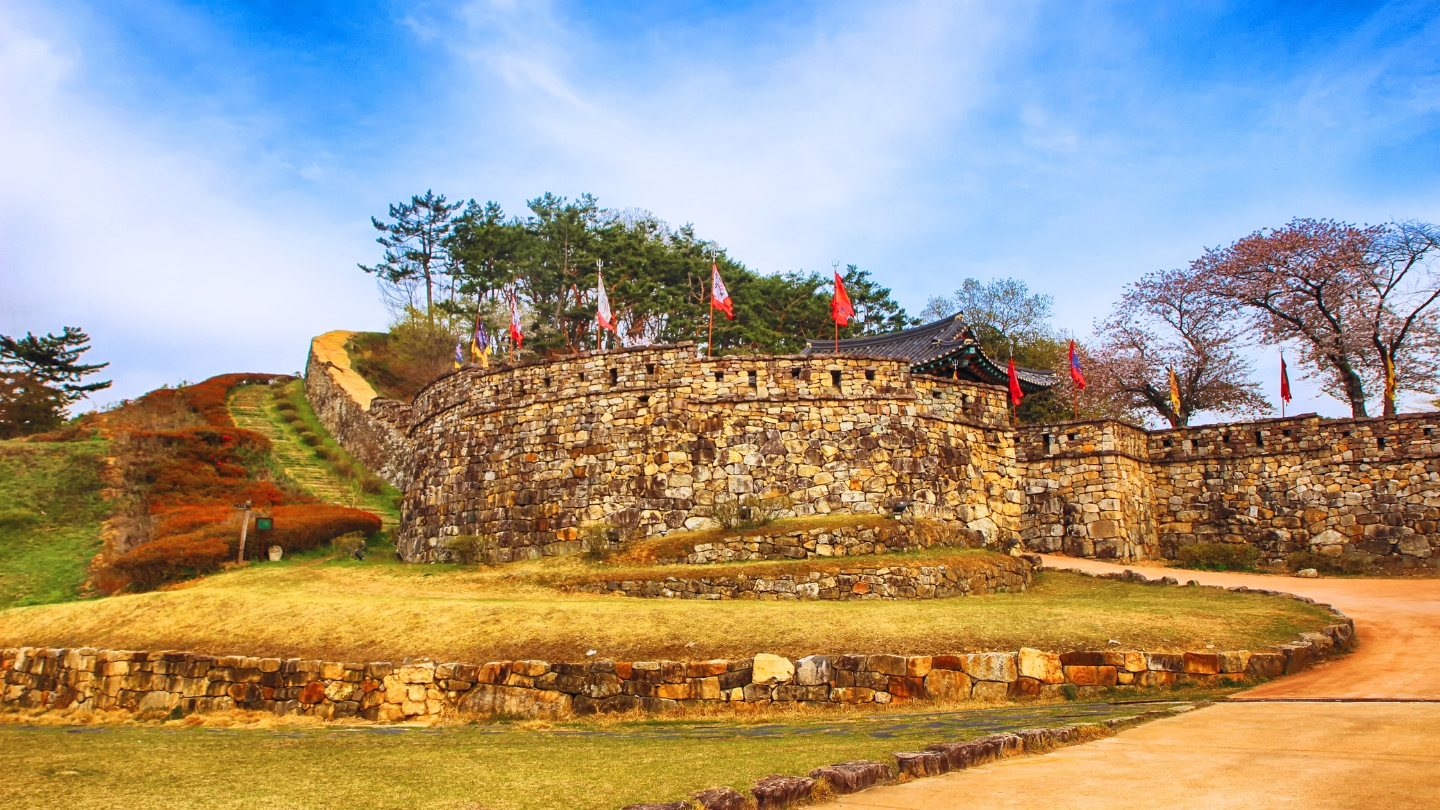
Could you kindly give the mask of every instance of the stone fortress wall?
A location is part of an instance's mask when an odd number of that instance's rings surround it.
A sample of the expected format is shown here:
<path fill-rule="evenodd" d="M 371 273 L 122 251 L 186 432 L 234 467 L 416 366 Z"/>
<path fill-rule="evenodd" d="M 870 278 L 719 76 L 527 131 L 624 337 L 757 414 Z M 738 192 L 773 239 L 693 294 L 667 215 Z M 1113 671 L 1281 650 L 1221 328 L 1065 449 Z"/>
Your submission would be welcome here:
<path fill-rule="evenodd" d="M 1027 481 L 1026 542 L 1033 550 L 1116 556 L 1116 544 L 1099 539 L 1112 528 L 1094 519 L 1081 528 L 1067 524 L 1057 533 L 1052 517 L 1057 497 L 1073 513 L 1075 504 L 1103 517 L 1120 513 L 1119 531 L 1148 538 L 1144 556 L 1172 558 L 1179 547 L 1197 542 L 1247 543 L 1258 547 L 1263 560 L 1279 561 L 1292 551 L 1310 550 L 1332 556 L 1358 552 L 1412 566 L 1440 564 L 1433 552 L 1440 540 L 1440 412 L 1383 418 L 1323 420 L 1314 415 L 1150 432 L 1112 422 L 1024 427 L 1017 443 L 1033 476 Z M 1107 464 L 1118 474 L 1098 477 L 1079 493 L 1076 482 Z"/>
<path fill-rule="evenodd" d="M 449 537 L 480 536 L 492 561 L 578 552 L 590 527 L 633 538 L 710 525 L 717 505 L 783 494 L 793 515 L 885 513 L 904 500 L 909 515 L 949 521 L 983 545 L 1114 559 L 1171 558 L 1183 544 L 1212 541 L 1253 543 L 1268 562 L 1305 549 L 1332 555 L 1358 551 L 1410 565 L 1440 565 L 1440 435 L 1440 413 L 1408 414 L 1393 418 L 1323 420 L 1315 416 L 1149 432 L 1114 420 L 1010 427 L 1003 388 L 913 375 L 904 360 L 840 355 L 699 358 L 693 344 L 594 352 L 503 368 L 458 370 L 429 385 L 410 406 L 373 397 L 360 407 L 340 361 L 321 356 L 329 344 L 315 340 L 306 387 L 321 419 L 343 445 L 406 492 L 399 546 L 404 559 L 420 562 L 446 558 Z"/>
<path fill-rule="evenodd" d="M 588 526 L 611 526 L 630 538 L 711 525 L 717 505 L 773 496 L 788 497 L 793 515 L 886 513 L 898 500 L 910 503 L 910 514 L 959 521 L 994 543 L 1019 531 L 1021 499 L 1003 392 L 992 387 L 912 378 L 907 364 L 889 358 L 788 356 L 697 358 L 693 344 L 591 353 L 497 370 L 467 368 L 443 377 L 416 396 L 407 433 L 412 448 L 399 547 L 408 560 L 432 560 L 442 555 L 447 536 L 480 536 L 495 544 L 491 557 L 500 560 L 580 551 L 581 532 Z"/>

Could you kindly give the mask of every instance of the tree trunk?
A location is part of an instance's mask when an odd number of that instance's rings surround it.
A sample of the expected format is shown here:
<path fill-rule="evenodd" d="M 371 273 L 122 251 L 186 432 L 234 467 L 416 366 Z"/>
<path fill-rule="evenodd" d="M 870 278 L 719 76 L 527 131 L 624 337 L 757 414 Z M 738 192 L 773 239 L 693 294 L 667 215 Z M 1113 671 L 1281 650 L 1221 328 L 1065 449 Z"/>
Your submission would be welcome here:
<path fill-rule="evenodd" d="M 1365 401 L 1365 395 L 1363 381 L 1347 361 L 1332 356 L 1330 360 L 1340 376 L 1343 384 L 1346 396 L 1352 409 L 1352 418 L 1364 418 L 1368 416 Z"/>

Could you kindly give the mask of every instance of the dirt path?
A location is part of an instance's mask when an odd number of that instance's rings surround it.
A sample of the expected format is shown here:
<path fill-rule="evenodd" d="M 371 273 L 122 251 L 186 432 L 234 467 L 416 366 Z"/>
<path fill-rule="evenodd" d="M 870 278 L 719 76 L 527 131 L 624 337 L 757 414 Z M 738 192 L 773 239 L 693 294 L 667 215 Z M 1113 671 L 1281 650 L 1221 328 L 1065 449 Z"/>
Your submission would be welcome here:
<path fill-rule="evenodd" d="M 1125 807 L 1176 810 L 1231 808 L 1342 808 L 1359 810 L 1433 808 L 1440 804 L 1434 779 L 1440 767 L 1440 703 L 1249 703 L 1217 705 L 1140 726 L 1108 739 L 1067 748 L 1045 755 L 1020 757 L 953 774 L 868 791 L 840 799 L 826 807 L 878 810 L 983 808 L 987 810 L 1050 808 L 1111 810 Z"/>
<path fill-rule="evenodd" d="M 994 808 L 1025 807 L 1109 808 L 1119 804 L 1176 808 L 1254 807 L 1288 808 L 1440 808 L 1435 779 L 1440 767 L 1440 580 L 1310 579 L 1244 574 L 1198 572 L 1128 565 L 1149 577 L 1167 576 L 1227 587 L 1243 585 L 1304 595 L 1333 605 L 1355 619 L 1360 644 L 1355 652 L 1304 673 L 1264 684 L 1221 704 L 1123 732 L 1115 737 L 1037 757 L 1023 757 L 953 774 L 867 791 L 827 805 L 839 808 Z M 1045 556 L 1047 567 L 1115 573 L 1126 567 L 1090 560 Z"/>
<path fill-rule="evenodd" d="M 1045 555 L 1045 566 L 1103 573 L 1124 571 L 1127 567 L 1151 578 L 1171 575 L 1183 582 L 1196 579 L 1204 585 L 1243 586 L 1289 592 L 1331 604 L 1355 620 L 1360 645 L 1353 653 L 1300 674 L 1267 683 L 1234 699 L 1323 698 L 1373 699 L 1440 699 L 1440 579 L 1306 579 L 1258 574 L 1218 573 L 1136 565 L 1120 566 L 1097 561 Z"/>

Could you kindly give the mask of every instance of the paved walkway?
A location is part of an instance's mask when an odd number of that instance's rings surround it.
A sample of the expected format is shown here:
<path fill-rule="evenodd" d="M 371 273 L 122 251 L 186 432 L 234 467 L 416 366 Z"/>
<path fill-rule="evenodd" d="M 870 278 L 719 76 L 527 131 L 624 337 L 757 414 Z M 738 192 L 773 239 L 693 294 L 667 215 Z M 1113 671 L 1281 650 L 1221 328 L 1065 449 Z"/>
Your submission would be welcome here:
<path fill-rule="evenodd" d="M 1328 602 L 1355 619 L 1360 643 L 1356 652 L 1296 676 L 1279 679 L 1236 696 L 1232 701 L 1125 731 L 1115 737 L 1037 757 L 1023 757 L 941 777 L 876 789 L 841 799 L 829 806 L 851 808 L 958 808 L 1163 806 L 1169 808 L 1287 807 L 1322 808 L 1440 808 L 1440 580 L 1371 580 L 1305 579 L 1128 566 L 1150 577 L 1169 575 L 1206 584 L 1283 590 Z M 1125 568 L 1096 561 L 1046 556 L 1046 566 L 1110 572 Z"/>

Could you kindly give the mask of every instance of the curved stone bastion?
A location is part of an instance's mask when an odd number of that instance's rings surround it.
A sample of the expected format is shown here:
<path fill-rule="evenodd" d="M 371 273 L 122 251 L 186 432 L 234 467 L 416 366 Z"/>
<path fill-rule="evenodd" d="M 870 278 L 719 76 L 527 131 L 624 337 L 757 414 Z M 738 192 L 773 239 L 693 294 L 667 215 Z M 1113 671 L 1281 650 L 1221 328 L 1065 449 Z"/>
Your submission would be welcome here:
<path fill-rule="evenodd" d="M 589 353 L 495 370 L 468 368 L 446 375 L 418 393 L 407 417 L 406 489 L 398 548 L 409 562 L 448 559 L 454 538 L 476 538 L 487 560 L 500 561 L 579 552 L 584 536 L 632 539 L 679 529 L 712 527 L 718 510 L 776 504 L 784 516 L 888 513 L 902 501 L 911 515 L 959 522 L 988 546 L 1018 537 L 1021 499 L 1003 391 L 991 386 L 912 376 L 907 362 L 887 358 L 828 356 L 697 357 L 693 344 Z"/>
<path fill-rule="evenodd" d="M 305 384 L 316 414 L 345 448 L 405 492 L 397 547 L 408 562 L 456 559 L 458 543 L 489 563 L 532 558 L 710 525 L 720 512 L 769 502 L 780 517 L 883 514 L 904 502 L 906 515 L 941 522 L 969 544 L 1122 560 L 1175 557 L 1182 547 L 1197 543 L 1237 543 L 1257 547 L 1262 563 L 1281 564 L 1298 551 L 1359 565 L 1440 566 L 1440 413 L 1325 420 L 1315 415 L 1149 432 L 1114 420 L 1011 426 L 1004 388 L 915 374 L 905 359 L 848 355 L 700 357 L 692 344 L 593 352 L 493 369 L 467 368 L 445 375 L 420 392 L 411 405 L 382 399 L 351 369 L 344 345 L 352 332 L 332 332 L 313 340 Z"/>

